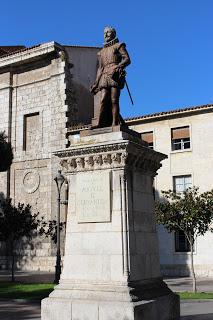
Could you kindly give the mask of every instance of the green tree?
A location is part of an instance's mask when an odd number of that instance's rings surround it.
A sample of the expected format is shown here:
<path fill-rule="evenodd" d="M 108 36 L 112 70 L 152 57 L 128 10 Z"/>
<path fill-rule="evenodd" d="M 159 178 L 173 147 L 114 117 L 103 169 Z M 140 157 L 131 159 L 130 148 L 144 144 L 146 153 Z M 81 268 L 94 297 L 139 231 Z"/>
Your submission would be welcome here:
<path fill-rule="evenodd" d="M 24 238 L 29 242 L 35 234 L 40 224 L 40 220 L 38 218 L 39 213 L 32 214 L 31 210 L 31 206 L 29 204 L 25 205 L 20 203 L 16 206 L 12 204 L 11 199 L 0 199 L 0 241 L 4 241 L 8 243 L 10 247 L 11 257 L 12 258 L 11 265 L 11 279 L 14 283 L 15 279 L 14 271 L 15 269 L 15 259 L 16 251 L 15 253 L 16 244 Z"/>
<path fill-rule="evenodd" d="M 0 172 L 2 172 L 8 170 L 12 162 L 13 158 L 13 154 L 11 144 L 7 142 L 7 137 L 4 132 L 0 132 Z"/>
<path fill-rule="evenodd" d="M 42 218 L 40 222 L 39 234 L 42 236 L 43 234 L 46 238 L 50 238 L 53 242 L 55 245 L 57 242 L 57 221 L 55 220 L 46 221 Z M 60 230 L 60 231 L 64 231 L 66 226 L 66 222 L 60 222 L 59 226 Z"/>
<path fill-rule="evenodd" d="M 159 201 L 157 201 L 155 207 L 156 219 L 158 223 L 164 225 L 169 232 L 178 231 L 180 230 L 183 231 L 188 241 L 190 246 L 191 260 L 191 269 L 193 281 L 193 291 L 196 292 L 197 290 L 196 281 L 196 277 L 194 269 L 194 265 L 193 256 L 195 240 L 196 240 L 198 236 L 204 235 L 208 231 L 213 231 L 211 226 L 213 219 L 213 190 L 202 193 L 199 193 L 199 187 L 188 188 L 188 189 L 182 193 L 177 193 L 170 190 L 166 191 L 162 191 L 163 198 Z"/>

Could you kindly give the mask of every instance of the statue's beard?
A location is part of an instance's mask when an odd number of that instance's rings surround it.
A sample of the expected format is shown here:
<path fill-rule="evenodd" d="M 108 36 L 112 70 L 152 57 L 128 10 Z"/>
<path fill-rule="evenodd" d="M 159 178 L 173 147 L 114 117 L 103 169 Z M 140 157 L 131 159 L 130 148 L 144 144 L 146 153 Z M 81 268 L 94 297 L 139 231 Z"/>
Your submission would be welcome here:
<path fill-rule="evenodd" d="M 104 47 L 107 47 L 119 42 L 119 41 L 117 37 L 114 37 L 114 38 L 108 41 L 104 40 L 107 42 L 104 43 Z"/>
<path fill-rule="evenodd" d="M 115 37 L 111 38 L 112 37 L 108 38 L 105 38 L 105 43 L 107 43 L 115 39 Z"/>
<path fill-rule="evenodd" d="M 113 37 L 109 37 L 108 37 L 104 39 L 105 41 L 105 43 L 107 43 L 114 40 L 115 38 L 116 40 L 116 35 L 113 35 Z M 112 36 L 112 33 L 111 35 Z"/>

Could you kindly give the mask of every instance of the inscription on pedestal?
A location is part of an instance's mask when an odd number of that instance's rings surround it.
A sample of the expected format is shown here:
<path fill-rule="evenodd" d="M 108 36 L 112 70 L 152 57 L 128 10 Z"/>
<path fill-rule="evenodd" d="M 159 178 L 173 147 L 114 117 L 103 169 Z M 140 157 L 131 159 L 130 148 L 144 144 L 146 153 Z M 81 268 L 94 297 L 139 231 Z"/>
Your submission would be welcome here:
<path fill-rule="evenodd" d="M 89 172 L 79 173 L 76 178 L 77 178 L 76 201 L 76 210 L 78 219 L 78 223 L 101 222 L 110 222 L 111 216 L 110 186 L 110 171 L 105 172 Z"/>

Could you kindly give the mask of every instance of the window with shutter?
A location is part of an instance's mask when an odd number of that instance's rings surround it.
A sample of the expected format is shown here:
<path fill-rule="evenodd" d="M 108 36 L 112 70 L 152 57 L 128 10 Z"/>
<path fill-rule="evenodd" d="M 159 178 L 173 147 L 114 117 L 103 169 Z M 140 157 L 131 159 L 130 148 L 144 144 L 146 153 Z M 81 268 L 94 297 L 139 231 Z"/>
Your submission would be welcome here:
<path fill-rule="evenodd" d="M 189 149 L 191 145 L 190 144 L 190 135 L 189 126 L 183 126 L 185 127 L 173 128 L 171 130 L 171 141 L 172 151 L 179 150 Z"/>
<path fill-rule="evenodd" d="M 153 149 L 153 131 L 148 131 L 150 132 L 143 132 L 141 135 L 142 140 L 146 141 L 148 144 L 149 148 Z"/>

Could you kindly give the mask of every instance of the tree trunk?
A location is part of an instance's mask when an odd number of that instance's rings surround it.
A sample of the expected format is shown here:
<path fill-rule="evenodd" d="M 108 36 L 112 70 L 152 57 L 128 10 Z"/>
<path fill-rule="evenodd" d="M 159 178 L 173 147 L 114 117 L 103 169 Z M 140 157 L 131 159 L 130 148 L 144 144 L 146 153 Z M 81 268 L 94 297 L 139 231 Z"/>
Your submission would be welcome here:
<path fill-rule="evenodd" d="M 15 254 L 14 249 L 14 245 L 12 242 L 11 247 L 11 255 L 12 259 L 11 266 L 11 281 L 14 282 L 15 282 L 15 274 L 14 270 L 15 266 Z"/>
<path fill-rule="evenodd" d="M 190 251 L 191 255 L 191 269 L 193 284 L 193 292 L 196 293 L 197 291 L 196 275 L 195 274 L 194 267 L 193 252 L 193 243 L 194 242 L 190 241 L 190 247 L 191 253 Z"/>

